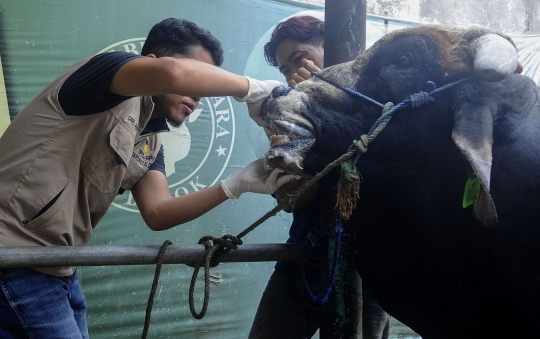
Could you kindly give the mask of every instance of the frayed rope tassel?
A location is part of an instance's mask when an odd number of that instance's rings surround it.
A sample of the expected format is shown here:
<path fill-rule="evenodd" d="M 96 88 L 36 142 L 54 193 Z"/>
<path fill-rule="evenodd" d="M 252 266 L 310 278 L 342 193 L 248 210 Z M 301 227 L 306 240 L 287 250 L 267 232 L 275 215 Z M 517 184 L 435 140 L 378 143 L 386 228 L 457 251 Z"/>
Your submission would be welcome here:
<path fill-rule="evenodd" d="M 338 184 L 337 197 L 337 202 L 336 207 L 339 207 L 341 216 L 346 222 L 351 216 L 353 211 L 356 207 L 359 196 L 359 192 L 361 180 L 361 176 L 353 162 L 353 160 L 342 162 L 341 167 L 341 177 Z"/>

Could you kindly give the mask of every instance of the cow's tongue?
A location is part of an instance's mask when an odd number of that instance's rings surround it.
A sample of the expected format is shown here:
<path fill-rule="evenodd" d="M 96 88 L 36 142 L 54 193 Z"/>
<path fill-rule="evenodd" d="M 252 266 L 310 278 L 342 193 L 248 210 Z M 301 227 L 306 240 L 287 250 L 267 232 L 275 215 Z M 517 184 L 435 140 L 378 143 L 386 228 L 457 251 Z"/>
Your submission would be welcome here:
<path fill-rule="evenodd" d="M 270 138 L 270 146 L 273 147 L 281 145 L 286 143 L 290 141 L 290 139 L 287 135 L 283 135 L 279 134 L 281 135 L 272 135 Z"/>

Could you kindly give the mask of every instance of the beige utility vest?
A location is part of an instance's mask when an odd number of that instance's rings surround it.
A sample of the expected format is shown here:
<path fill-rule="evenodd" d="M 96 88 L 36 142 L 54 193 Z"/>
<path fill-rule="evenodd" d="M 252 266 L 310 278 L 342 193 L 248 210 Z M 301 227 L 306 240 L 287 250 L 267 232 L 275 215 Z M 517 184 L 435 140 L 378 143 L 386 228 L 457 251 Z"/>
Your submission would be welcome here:
<path fill-rule="evenodd" d="M 90 240 L 93 229 L 106 212 L 121 187 L 129 190 L 143 176 L 155 159 L 161 145 L 159 134 L 139 135 L 151 117 L 153 106 L 152 97 L 135 97 L 127 100 L 107 111 L 83 116 L 66 115 L 59 104 L 58 93 L 65 80 L 89 59 L 85 59 L 70 67 L 33 99 L 16 117 L 0 139 L 0 246 L 64 246 L 83 245 Z M 58 276 L 67 276 L 74 272 L 74 267 L 34 268 L 39 271 Z"/>

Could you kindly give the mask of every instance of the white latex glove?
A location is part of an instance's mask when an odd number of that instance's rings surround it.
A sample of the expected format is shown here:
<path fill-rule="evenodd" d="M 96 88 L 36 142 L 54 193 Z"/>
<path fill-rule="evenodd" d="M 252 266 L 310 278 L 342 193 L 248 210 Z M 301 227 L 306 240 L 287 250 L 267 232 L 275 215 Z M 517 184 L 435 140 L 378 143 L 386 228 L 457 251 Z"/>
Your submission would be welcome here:
<path fill-rule="evenodd" d="M 249 89 L 247 95 L 243 97 L 232 97 L 236 100 L 240 102 L 245 102 L 248 104 L 248 108 L 249 116 L 260 126 L 265 126 L 269 127 L 268 123 L 264 121 L 261 116 L 261 107 L 263 102 L 271 93 L 274 88 L 280 86 L 285 86 L 283 83 L 275 80 L 266 80 L 262 81 L 247 76 L 249 83 Z"/>
<path fill-rule="evenodd" d="M 300 177 L 296 175 L 285 175 L 278 177 L 283 171 L 277 168 L 271 171 L 265 169 L 263 161 L 265 159 L 260 159 L 251 163 L 244 168 L 236 171 L 231 174 L 225 179 L 221 181 L 221 186 L 229 199 L 238 199 L 242 193 L 249 192 L 264 194 L 272 194 L 281 186 L 291 180 L 299 179 Z"/>

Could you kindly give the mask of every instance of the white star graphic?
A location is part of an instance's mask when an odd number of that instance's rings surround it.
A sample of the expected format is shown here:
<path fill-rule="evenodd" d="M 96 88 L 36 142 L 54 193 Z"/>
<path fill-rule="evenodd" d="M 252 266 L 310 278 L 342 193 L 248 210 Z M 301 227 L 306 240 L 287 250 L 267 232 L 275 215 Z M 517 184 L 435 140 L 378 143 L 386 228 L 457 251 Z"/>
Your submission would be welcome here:
<path fill-rule="evenodd" d="M 221 144 L 218 149 L 214 150 L 217 152 L 218 152 L 218 157 L 222 155 L 225 156 L 225 154 L 226 156 L 225 151 L 227 148 L 222 148 Z"/>

